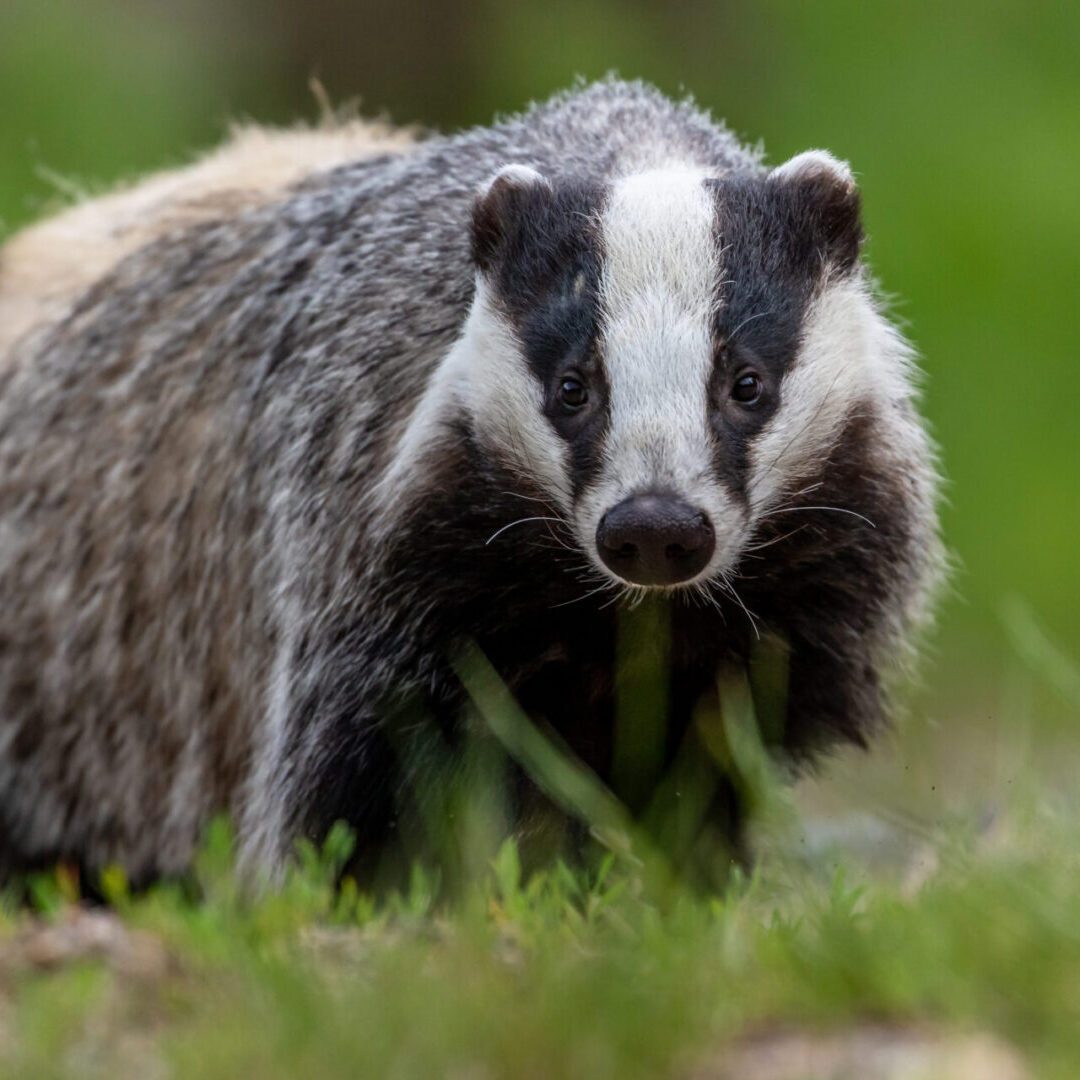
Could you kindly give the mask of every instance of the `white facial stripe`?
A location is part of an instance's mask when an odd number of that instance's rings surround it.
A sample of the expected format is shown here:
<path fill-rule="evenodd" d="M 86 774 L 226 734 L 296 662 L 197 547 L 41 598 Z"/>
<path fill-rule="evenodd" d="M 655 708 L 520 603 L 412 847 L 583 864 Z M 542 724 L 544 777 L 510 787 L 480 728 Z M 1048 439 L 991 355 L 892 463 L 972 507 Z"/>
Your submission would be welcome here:
<path fill-rule="evenodd" d="M 618 181 L 602 216 L 601 347 L 610 387 L 610 423 L 606 446 L 609 467 L 626 495 L 637 489 L 669 486 L 693 491 L 708 459 L 705 427 L 707 385 L 712 364 L 709 322 L 718 279 L 714 204 L 702 184 L 703 174 L 694 169 L 652 171 Z"/>
<path fill-rule="evenodd" d="M 708 428 L 708 388 L 714 361 L 710 325 L 719 274 L 714 203 L 703 183 L 707 173 L 684 167 L 645 172 L 616 182 L 599 221 L 603 259 L 600 297 L 602 317 L 600 344 L 610 390 L 609 421 L 600 476 L 582 499 L 576 515 L 583 538 L 589 547 L 601 516 L 624 498 L 639 492 L 665 490 L 682 496 L 708 513 L 716 528 L 719 546 L 714 566 L 727 557 L 723 538 L 736 532 L 735 521 L 742 517 L 712 476 L 712 446 Z"/>
<path fill-rule="evenodd" d="M 482 419 L 477 429 L 480 438 L 505 462 L 536 482 L 560 509 L 569 512 L 571 496 L 566 447 L 544 415 L 541 387 L 529 369 L 514 331 L 492 301 L 490 285 L 478 275 L 474 301 L 460 337 L 438 367 L 400 435 L 394 459 L 372 491 L 370 512 L 376 536 L 393 532 L 397 512 L 407 501 L 414 477 L 424 472 L 424 462 L 441 455 L 450 430 L 446 422 L 462 407 L 467 415 Z"/>
<path fill-rule="evenodd" d="M 519 467 L 524 475 L 532 477 L 563 511 L 570 509 L 571 493 L 566 443 L 558 436 L 544 412 L 543 389 L 531 370 L 513 329 L 491 301 L 487 284 L 481 276 L 477 282 L 476 297 L 460 346 L 469 366 L 460 382 L 460 391 L 472 415 L 485 418 L 481 433 L 499 452 L 500 458 Z"/>
<path fill-rule="evenodd" d="M 769 508 L 799 478 L 815 474 L 844 420 L 862 402 L 873 400 L 896 403 L 909 397 L 907 346 L 877 311 L 863 284 L 855 278 L 828 285 L 811 306 L 804 319 L 802 344 L 795 361 L 781 383 L 781 407 L 751 445 L 748 497 L 753 515 Z"/>

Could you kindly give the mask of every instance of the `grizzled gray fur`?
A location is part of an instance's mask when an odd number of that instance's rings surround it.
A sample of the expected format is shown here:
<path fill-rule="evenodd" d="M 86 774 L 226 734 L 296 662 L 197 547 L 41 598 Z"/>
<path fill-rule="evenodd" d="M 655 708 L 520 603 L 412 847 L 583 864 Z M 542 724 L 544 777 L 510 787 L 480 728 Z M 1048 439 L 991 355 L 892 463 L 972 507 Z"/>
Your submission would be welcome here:
<path fill-rule="evenodd" d="M 672 597 L 671 756 L 692 735 L 692 715 L 721 663 L 749 663 L 761 636 L 783 643 L 789 674 L 787 716 L 778 751 L 796 760 L 837 739 L 861 740 L 880 720 L 888 671 L 922 618 L 938 568 L 932 454 L 913 406 L 908 351 L 877 311 L 861 261 L 858 193 L 845 166 L 817 151 L 770 172 L 707 115 L 639 85 L 610 81 L 576 90 L 488 128 L 371 150 L 333 168 L 322 163 L 255 199 L 213 191 L 194 212 L 140 235 L 111 263 L 49 304 L 0 349 L 0 874 L 66 857 L 93 871 L 118 860 L 137 881 L 184 870 L 209 818 L 231 813 L 246 860 L 275 871 L 299 834 L 317 838 L 338 817 L 352 822 L 367 853 L 390 836 L 416 775 L 392 718 L 418 715 L 451 755 L 464 695 L 450 660 L 463 641 L 475 640 L 530 712 L 609 778 L 616 595 L 658 590 Z"/>

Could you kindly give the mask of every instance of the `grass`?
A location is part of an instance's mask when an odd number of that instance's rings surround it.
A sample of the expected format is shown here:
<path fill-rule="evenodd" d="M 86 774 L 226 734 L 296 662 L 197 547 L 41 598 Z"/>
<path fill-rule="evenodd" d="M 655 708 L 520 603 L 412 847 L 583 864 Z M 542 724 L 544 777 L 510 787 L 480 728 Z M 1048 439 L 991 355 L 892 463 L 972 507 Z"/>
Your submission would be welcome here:
<path fill-rule="evenodd" d="M 431 882 L 417 874 L 409 891 L 378 901 L 331 886 L 335 859 L 331 851 L 295 871 L 279 894 L 245 901 L 230 872 L 228 834 L 216 829 L 206 846 L 198 879 L 206 897 L 197 903 L 176 888 L 161 887 L 134 900 L 115 893 L 116 910 L 129 933 L 148 932 L 165 950 L 139 965 L 137 944 L 42 969 L 8 962 L 1 978 L 6 1033 L 0 1051 L 3 1075 L 41 1077 L 154 1075 L 151 1065 L 177 1076 L 638 1077 L 689 1075 L 746 1034 L 774 1029 L 824 1030 L 871 1024 L 929 1025 L 947 1032 L 993 1031 L 1019 1048 L 1044 1076 L 1074 1076 L 1080 1049 L 1080 939 L 1076 882 L 1080 830 L 1075 808 L 1039 808 L 1011 817 L 1006 836 L 975 844 L 949 839 L 936 849 L 941 868 L 921 886 L 847 866 L 825 873 L 822 864 L 774 851 L 751 880 L 737 881 L 723 897 L 669 896 L 663 905 L 651 901 L 635 868 L 610 859 L 591 875 L 557 866 L 523 881 L 514 846 L 509 842 L 451 910 L 433 910 Z M 68 906 L 38 889 L 46 920 L 61 925 L 72 918 Z M 30 917 L 8 911 L 3 930 L 9 956 Z"/>
<path fill-rule="evenodd" d="M 1013 712 L 993 723 L 942 725 L 916 718 L 868 758 L 848 754 L 791 794 L 773 785 L 743 727 L 735 760 L 763 791 L 756 869 L 713 896 L 689 891 L 652 864 L 661 857 L 624 838 L 588 869 L 555 863 L 526 876 L 511 840 L 492 848 L 452 899 L 441 899 L 435 878 L 416 867 L 407 890 L 373 897 L 336 881 L 352 844 L 346 829 L 334 830 L 321 852 L 305 847 L 280 891 L 253 897 L 236 880 L 229 829 L 218 822 L 207 836 L 193 881 L 131 896 L 118 870 L 103 879 L 112 909 L 87 912 L 73 903 L 76 886 L 62 870 L 30 882 L 34 909 L 0 908 L 0 1075 L 24 1077 L 165 1076 L 230 1077 L 723 1077 L 731 1058 L 756 1042 L 832 1032 L 844 1043 L 864 1032 L 929 1032 L 945 1046 L 976 1033 L 991 1034 L 1041 1077 L 1075 1077 L 1080 1052 L 1080 805 L 1065 778 L 1077 761 L 1073 667 L 1026 610 L 1009 613 L 1022 662 L 1013 675 L 1059 702 L 1062 725 L 1045 749 Z M 943 790 L 964 756 L 985 782 Z M 527 748 L 553 790 L 562 783 L 542 747 Z M 587 811 L 598 797 L 576 773 L 568 789 Z M 932 1069 L 917 1076 L 984 1075 Z"/>

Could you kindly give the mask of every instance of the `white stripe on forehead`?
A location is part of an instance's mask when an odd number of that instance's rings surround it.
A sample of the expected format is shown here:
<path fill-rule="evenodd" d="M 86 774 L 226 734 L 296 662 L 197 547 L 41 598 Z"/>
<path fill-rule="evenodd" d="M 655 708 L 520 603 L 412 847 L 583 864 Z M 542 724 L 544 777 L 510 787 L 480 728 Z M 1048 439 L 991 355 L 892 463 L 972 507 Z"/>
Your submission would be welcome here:
<path fill-rule="evenodd" d="M 636 174 L 616 181 L 602 214 L 601 349 L 610 388 L 610 420 L 605 457 L 617 476 L 610 477 L 624 489 L 684 486 L 699 483 L 709 466 L 706 395 L 713 362 L 710 321 L 719 276 L 714 202 L 703 183 L 707 174 L 698 169 L 680 167 Z"/>

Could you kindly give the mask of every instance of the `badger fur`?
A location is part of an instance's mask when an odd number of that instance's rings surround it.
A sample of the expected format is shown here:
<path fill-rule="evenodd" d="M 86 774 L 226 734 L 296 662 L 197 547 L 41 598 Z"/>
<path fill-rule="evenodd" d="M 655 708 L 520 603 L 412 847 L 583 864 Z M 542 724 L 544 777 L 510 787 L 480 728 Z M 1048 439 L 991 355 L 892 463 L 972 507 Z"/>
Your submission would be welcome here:
<path fill-rule="evenodd" d="M 748 664 L 763 635 L 785 650 L 788 694 L 777 750 L 793 762 L 836 740 L 862 741 L 881 719 L 887 677 L 923 618 L 939 565 L 932 452 L 914 405 L 911 352 L 877 305 L 860 253 L 859 193 L 847 166 L 815 150 L 771 170 L 704 113 L 640 85 L 610 80 L 571 91 L 489 128 L 415 141 L 370 128 L 336 140 L 268 134 L 191 169 L 75 209 L 12 240 L 0 255 L 0 865 L 5 872 L 64 858 L 93 870 L 118 861 L 138 880 L 183 870 L 208 819 L 229 812 L 246 859 L 273 872 L 301 835 L 317 838 L 338 818 L 352 823 L 367 854 L 387 841 L 418 777 L 402 739 L 456 752 L 465 695 L 453 659 L 463 642 L 475 642 L 520 702 L 604 779 L 610 780 L 616 625 L 621 608 L 647 592 L 670 597 L 669 749 L 682 741 L 721 664 Z"/>

